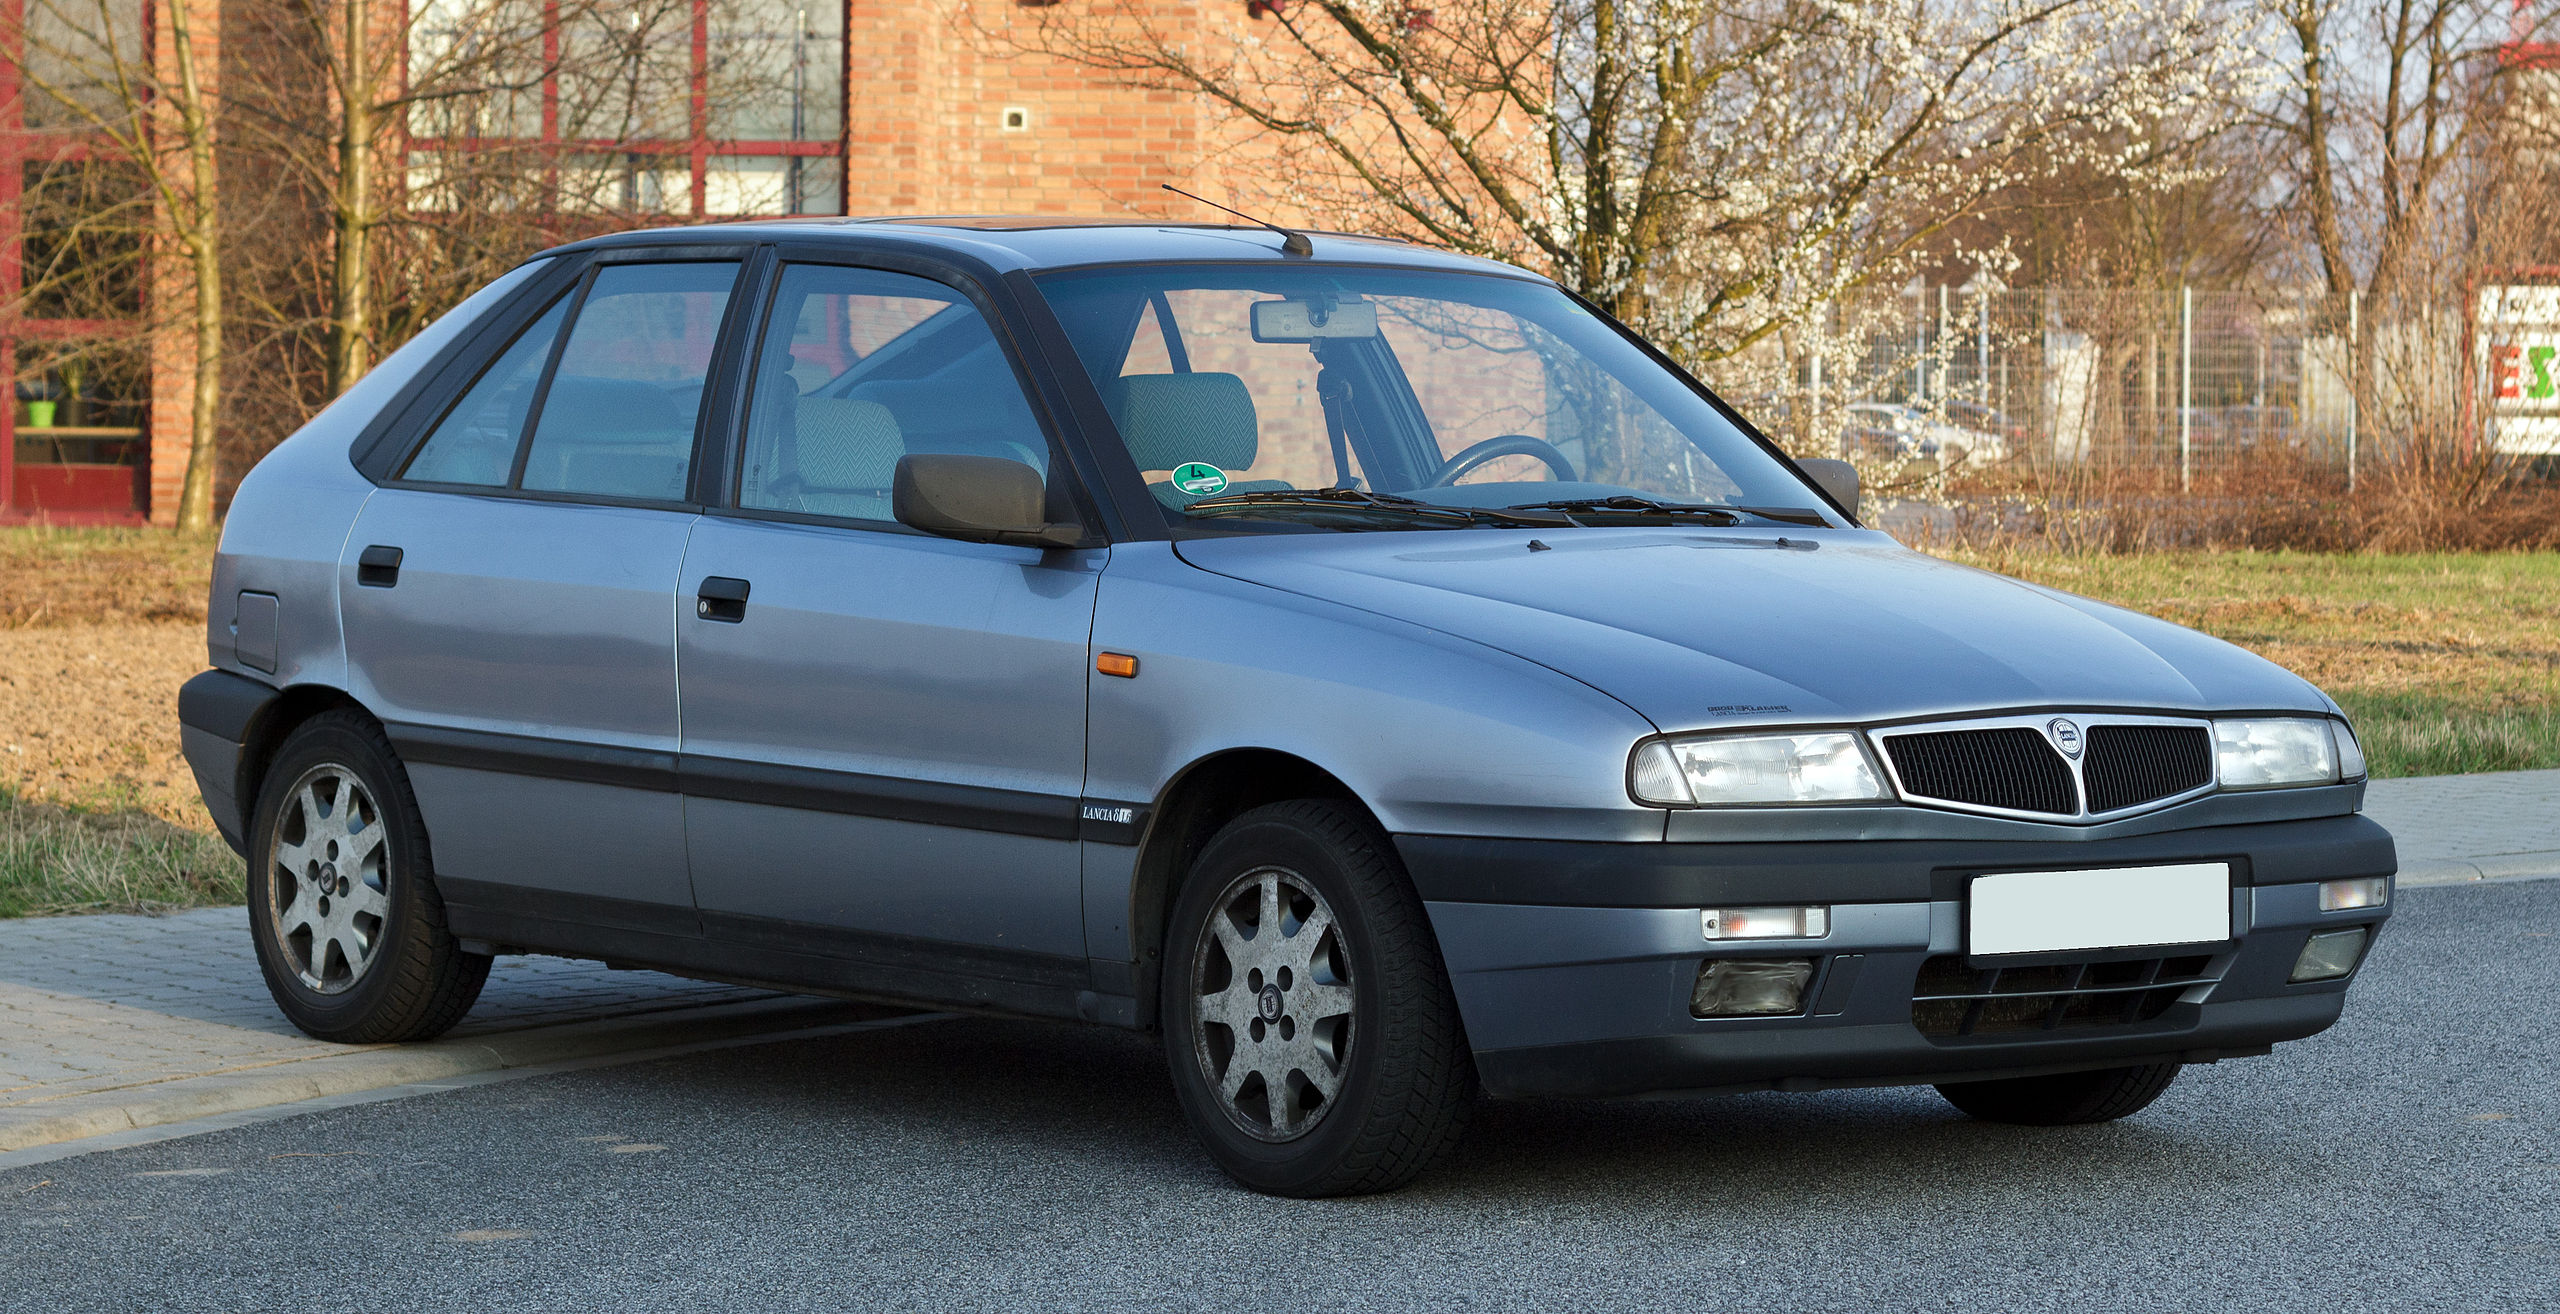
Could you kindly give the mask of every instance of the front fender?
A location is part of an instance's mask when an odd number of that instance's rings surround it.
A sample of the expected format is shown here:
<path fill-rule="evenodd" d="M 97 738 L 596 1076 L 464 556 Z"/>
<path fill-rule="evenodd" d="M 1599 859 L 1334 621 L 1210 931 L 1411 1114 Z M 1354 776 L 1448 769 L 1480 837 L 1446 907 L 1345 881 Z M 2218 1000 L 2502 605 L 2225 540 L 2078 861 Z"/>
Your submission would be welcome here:
<path fill-rule="evenodd" d="M 1511 654 L 1396 619 L 1203 571 L 1183 563 L 1164 542 L 1119 545 L 1099 586 L 1093 643 L 1100 650 L 1138 657 L 1135 678 L 1090 675 L 1087 798 L 1153 800 L 1188 764 L 1241 747 L 1301 757 L 1343 781 L 1390 832 L 1620 841 L 1662 840 L 1665 813 L 1633 804 L 1624 787 L 1628 751 L 1657 727 L 1624 703 L 1580 681 Z"/>

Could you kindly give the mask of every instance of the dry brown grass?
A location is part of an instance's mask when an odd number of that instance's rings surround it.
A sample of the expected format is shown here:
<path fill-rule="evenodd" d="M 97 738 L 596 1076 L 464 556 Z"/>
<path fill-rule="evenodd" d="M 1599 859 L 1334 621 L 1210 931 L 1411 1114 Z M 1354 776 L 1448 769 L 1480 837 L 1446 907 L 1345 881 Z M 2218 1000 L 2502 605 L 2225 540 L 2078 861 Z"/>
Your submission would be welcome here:
<path fill-rule="evenodd" d="M 138 622 L 203 622 L 214 541 L 208 536 L 185 536 L 153 529 L 71 529 L 37 526 L 0 530 L 0 630 Z"/>

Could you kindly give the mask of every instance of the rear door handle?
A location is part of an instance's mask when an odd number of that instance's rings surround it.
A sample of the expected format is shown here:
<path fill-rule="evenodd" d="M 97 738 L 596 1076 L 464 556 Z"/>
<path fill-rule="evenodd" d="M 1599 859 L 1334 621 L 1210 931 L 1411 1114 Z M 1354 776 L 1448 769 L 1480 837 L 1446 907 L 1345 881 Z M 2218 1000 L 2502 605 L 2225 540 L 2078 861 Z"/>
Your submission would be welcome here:
<path fill-rule="evenodd" d="M 358 563 L 358 584 L 364 587 L 387 588 L 396 587 L 404 554 L 402 548 L 385 545 L 371 545 L 362 550 Z"/>
<path fill-rule="evenodd" d="M 742 622 L 751 585 L 748 580 L 730 577 L 708 576 L 699 585 L 697 596 L 697 614 L 701 619 L 730 623 Z"/>

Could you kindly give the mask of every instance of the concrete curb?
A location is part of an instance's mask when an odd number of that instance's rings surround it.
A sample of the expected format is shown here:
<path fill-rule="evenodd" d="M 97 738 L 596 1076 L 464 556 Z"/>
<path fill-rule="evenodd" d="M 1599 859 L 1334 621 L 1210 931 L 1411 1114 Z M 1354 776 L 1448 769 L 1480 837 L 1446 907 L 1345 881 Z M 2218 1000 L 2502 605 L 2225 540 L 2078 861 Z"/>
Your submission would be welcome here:
<path fill-rule="evenodd" d="M 2404 887 L 2414 887 L 2476 883 L 2486 881 L 2532 880 L 2560 878 L 2560 850 L 2464 859 L 2408 863 L 2400 868 L 2396 883 Z"/>
<path fill-rule="evenodd" d="M 412 1045 L 367 1047 L 245 1070 L 63 1097 L 57 1101 L 0 1109 L 0 1153 L 234 1112 L 491 1071 L 871 1020 L 910 1011 L 847 1001 L 786 997 L 560 1025 Z"/>

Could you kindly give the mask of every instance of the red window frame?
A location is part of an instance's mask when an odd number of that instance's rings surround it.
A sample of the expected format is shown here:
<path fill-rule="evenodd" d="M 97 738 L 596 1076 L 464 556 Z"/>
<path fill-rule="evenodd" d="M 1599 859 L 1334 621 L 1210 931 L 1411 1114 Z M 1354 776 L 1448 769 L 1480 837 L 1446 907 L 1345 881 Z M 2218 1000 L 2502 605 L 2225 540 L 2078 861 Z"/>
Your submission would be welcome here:
<path fill-rule="evenodd" d="M 832 140 L 731 139 L 710 137 L 708 98 L 711 0 L 692 0 L 687 135 L 682 138 L 628 139 L 574 139 L 561 136 L 558 66 L 561 58 L 558 4 L 544 5 L 543 60 L 554 71 L 542 81 L 540 137 L 532 139 L 555 164 L 546 189 L 557 201 L 556 161 L 570 154 L 685 157 L 689 174 L 689 219 L 711 218 L 706 206 L 709 163 L 713 155 L 728 155 L 830 159 L 838 161 L 837 216 L 848 212 L 851 184 L 844 167 L 847 102 Z M 406 136 L 408 147 L 430 151 L 470 151 L 527 145 L 528 139 L 509 137 L 470 137 Z M 839 0 L 837 87 L 850 90 L 850 4 Z M 0 0 L 0 5 L 15 5 L 23 0 Z"/>

